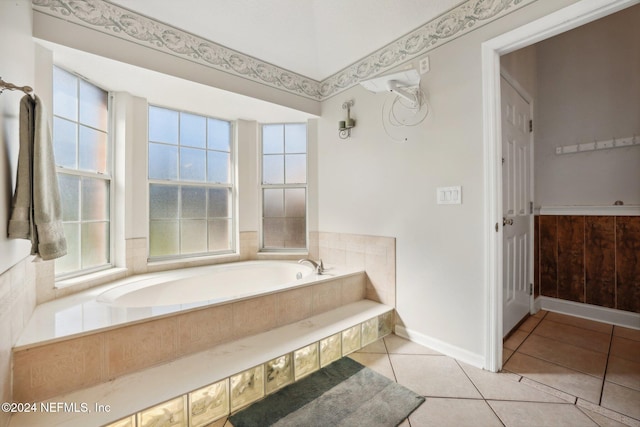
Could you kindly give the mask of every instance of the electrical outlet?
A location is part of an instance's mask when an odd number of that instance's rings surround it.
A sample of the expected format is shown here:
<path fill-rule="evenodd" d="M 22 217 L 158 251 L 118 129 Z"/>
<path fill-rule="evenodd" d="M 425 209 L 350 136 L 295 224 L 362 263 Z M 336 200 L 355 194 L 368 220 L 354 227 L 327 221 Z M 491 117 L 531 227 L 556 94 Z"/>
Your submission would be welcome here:
<path fill-rule="evenodd" d="M 419 70 L 420 74 L 424 74 L 428 72 L 430 69 L 429 57 L 427 56 L 419 60 Z"/>

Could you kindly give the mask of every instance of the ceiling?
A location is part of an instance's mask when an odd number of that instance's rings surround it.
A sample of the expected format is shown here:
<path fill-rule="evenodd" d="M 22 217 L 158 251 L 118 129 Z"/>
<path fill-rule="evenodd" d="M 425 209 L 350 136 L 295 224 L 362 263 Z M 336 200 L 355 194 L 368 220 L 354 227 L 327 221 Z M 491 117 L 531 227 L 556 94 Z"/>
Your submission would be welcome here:
<path fill-rule="evenodd" d="M 179 0 L 109 0 L 116 4 L 240 52 L 319 81 L 324 79 L 460 4 L 464 0 Z"/>

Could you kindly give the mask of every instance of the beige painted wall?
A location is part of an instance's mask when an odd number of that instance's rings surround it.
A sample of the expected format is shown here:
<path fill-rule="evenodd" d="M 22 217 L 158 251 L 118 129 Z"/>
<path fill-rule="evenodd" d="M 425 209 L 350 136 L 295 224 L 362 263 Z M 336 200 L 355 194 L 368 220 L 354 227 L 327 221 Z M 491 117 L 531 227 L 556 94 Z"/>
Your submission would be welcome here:
<path fill-rule="evenodd" d="M 627 204 L 640 204 L 640 146 L 583 153 L 555 155 L 556 146 L 585 143 L 635 135 L 640 139 L 640 25 L 640 4 L 537 44 L 537 60 L 538 98 L 535 143 L 535 204 L 543 206 L 566 205 L 611 205 L 618 199 Z"/>

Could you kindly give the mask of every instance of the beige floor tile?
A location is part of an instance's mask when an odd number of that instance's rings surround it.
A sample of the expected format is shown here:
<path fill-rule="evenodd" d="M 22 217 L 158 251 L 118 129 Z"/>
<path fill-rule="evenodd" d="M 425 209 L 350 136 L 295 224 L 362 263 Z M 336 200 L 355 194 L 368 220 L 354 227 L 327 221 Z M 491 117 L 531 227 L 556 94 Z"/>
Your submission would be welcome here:
<path fill-rule="evenodd" d="M 623 338 L 618 336 L 614 336 L 612 340 L 611 351 L 611 355 L 627 359 L 633 361 L 638 361 L 640 358 L 640 341 L 631 340 L 626 338 Z"/>
<path fill-rule="evenodd" d="M 378 353 L 387 354 L 387 352 L 385 344 L 383 339 L 380 339 L 360 349 L 358 352 L 367 353 Z"/>
<path fill-rule="evenodd" d="M 609 358 L 606 376 L 606 380 L 627 387 L 640 391 L 640 354 L 636 361 L 621 358 L 617 356 L 611 355 Z"/>
<path fill-rule="evenodd" d="M 545 320 L 536 328 L 533 334 L 542 336 L 560 341 L 580 347 L 599 352 L 608 353 L 611 339 L 610 334 L 598 332 L 583 328 L 547 320 Z"/>
<path fill-rule="evenodd" d="M 349 355 L 350 358 L 395 382 L 396 380 L 391 363 L 387 354 L 367 353 L 360 353 L 356 352 Z"/>
<path fill-rule="evenodd" d="M 603 333 L 611 334 L 613 329 L 612 325 L 604 323 L 581 318 L 562 314 L 553 312 L 550 312 L 545 316 L 544 321 L 552 321 L 566 324 Z"/>
<path fill-rule="evenodd" d="M 441 353 L 431 349 L 410 341 L 404 338 L 400 337 L 396 335 L 389 335 L 384 337 L 384 341 L 388 350 L 389 354 L 411 354 L 434 355 L 440 355 Z"/>
<path fill-rule="evenodd" d="M 603 388 L 601 405 L 604 407 L 639 420 L 640 420 L 640 391 L 635 390 L 606 381 Z"/>
<path fill-rule="evenodd" d="M 537 335 L 533 334 L 519 347 L 518 352 L 564 366 L 581 372 L 603 378 L 607 361 L 607 354 L 597 352 Z"/>
<path fill-rule="evenodd" d="M 516 374 L 506 372 L 494 373 L 461 363 L 459 364 L 485 399 L 502 400 L 514 400 L 540 402 L 546 402 L 564 403 L 566 402 L 547 393 L 537 390 L 519 382 L 521 377 Z"/>
<path fill-rule="evenodd" d="M 515 351 L 529 335 L 529 333 L 524 331 L 517 330 L 510 335 L 508 339 L 504 342 L 503 347 Z"/>
<path fill-rule="evenodd" d="M 618 336 L 629 339 L 637 341 L 640 341 L 640 329 L 634 329 L 618 326 L 614 326 L 613 333 L 614 336 Z"/>
<path fill-rule="evenodd" d="M 509 360 L 504 367 L 505 370 L 516 373 L 532 380 L 595 403 L 599 402 L 602 380 L 592 376 L 569 369 L 559 365 L 516 352 Z"/>
<path fill-rule="evenodd" d="M 602 427 L 614 427 L 625 426 L 640 427 L 640 420 L 635 420 L 632 418 L 627 416 L 595 404 L 578 399 L 576 406 L 599 425 Z"/>
<path fill-rule="evenodd" d="M 390 358 L 398 383 L 421 395 L 429 397 L 481 398 L 480 394 L 454 359 L 443 356 L 421 355 L 403 355 L 391 354 Z"/>
<path fill-rule="evenodd" d="M 554 427 L 560 426 L 567 427 L 571 426 L 580 427 L 599 426 L 574 405 L 566 403 L 565 404 L 530 402 L 498 401 L 487 401 L 506 427 L 547 427 L 545 426 Z"/>
<path fill-rule="evenodd" d="M 449 426 L 454 427 L 483 427 L 503 426 L 500 421 L 484 400 L 463 399 L 433 398 L 427 398 L 427 400 L 415 411 L 408 417 L 412 427 L 421 427 L 430 426 L 445 427 Z"/>

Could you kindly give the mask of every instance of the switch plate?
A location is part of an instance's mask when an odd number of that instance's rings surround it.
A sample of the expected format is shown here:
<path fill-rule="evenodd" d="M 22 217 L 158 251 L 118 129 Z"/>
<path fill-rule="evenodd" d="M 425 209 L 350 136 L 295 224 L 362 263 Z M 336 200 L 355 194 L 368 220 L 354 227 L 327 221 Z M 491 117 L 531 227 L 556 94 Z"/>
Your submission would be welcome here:
<path fill-rule="evenodd" d="M 438 187 L 437 189 L 436 200 L 437 204 L 461 204 L 462 197 L 461 192 L 461 186 L 454 186 L 452 187 Z"/>

